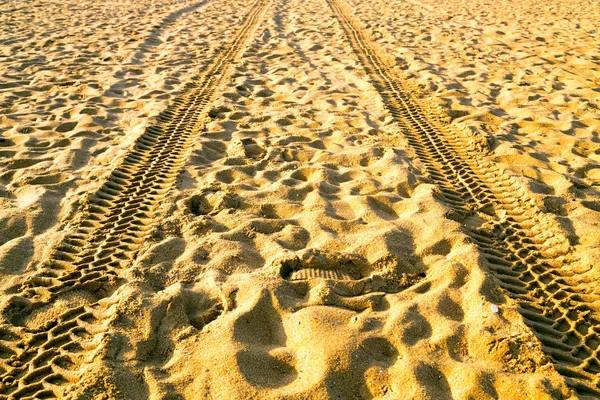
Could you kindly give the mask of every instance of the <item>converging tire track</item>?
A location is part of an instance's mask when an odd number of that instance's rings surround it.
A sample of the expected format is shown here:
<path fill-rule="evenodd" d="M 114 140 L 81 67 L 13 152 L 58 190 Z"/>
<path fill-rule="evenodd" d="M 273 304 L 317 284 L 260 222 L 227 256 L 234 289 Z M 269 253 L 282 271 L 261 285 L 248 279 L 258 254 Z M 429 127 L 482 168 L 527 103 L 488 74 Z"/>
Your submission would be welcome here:
<path fill-rule="evenodd" d="M 81 219 L 74 232 L 68 235 L 36 274 L 16 289 L 2 313 L 9 323 L 0 327 L 0 398 L 52 398 L 60 395 L 61 386 L 77 381 L 79 365 L 97 348 L 109 322 L 111 301 L 109 295 L 118 287 L 121 279 L 118 273 L 132 264 L 138 250 L 149 234 L 156 219 L 158 207 L 174 184 L 180 170 L 187 159 L 194 139 L 202 132 L 205 117 L 219 87 L 228 77 L 231 65 L 240 55 L 259 24 L 270 2 L 258 0 L 253 3 L 231 42 L 225 44 L 202 74 L 186 86 L 182 94 L 160 115 L 156 124 L 147 128 L 120 165 L 114 170 L 100 189 L 87 199 L 87 207 L 79 213 Z M 57 299 L 69 303 L 68 295 L 82 290 L 87 293 L 83 306 L 81 297 L 77 297 L 67 312 L 54 310 Z M 35 314 L 40 311 L 45 322 L 41 324 Z"/>
<path fill-rule="evenodd" d="M 337 0 L 326 0 L 352 43 L 352 47 L 383 98 L 385 105 L 401 127 L 410 144 L 426 167 L 428 175 L 439 186 L 445 200 L 453 210 L 451 217 L 462 220 L 477 211 L 479 217 L 489 220 L 489 228 L 469 228 L 468 232 L 483 253 L 500 284 L 518 303 L 518 308 L 525 321 L 540 340 L 546 353 L 571 387 L 581 396 L 600 397 L 600 320 L 589 305 L 599 297 L 580 290 L 577 277 L 560 271 L 565 262 L 562 256 L 568 247 L 564 238 L 544 222 L 541 211 L 512 178 L 471 150 L 465 134 L 449 126 L 423 101 L 418 99 L 418 93 L 398 71 L 394 61 L 373 43 L 349 11 Z"/>

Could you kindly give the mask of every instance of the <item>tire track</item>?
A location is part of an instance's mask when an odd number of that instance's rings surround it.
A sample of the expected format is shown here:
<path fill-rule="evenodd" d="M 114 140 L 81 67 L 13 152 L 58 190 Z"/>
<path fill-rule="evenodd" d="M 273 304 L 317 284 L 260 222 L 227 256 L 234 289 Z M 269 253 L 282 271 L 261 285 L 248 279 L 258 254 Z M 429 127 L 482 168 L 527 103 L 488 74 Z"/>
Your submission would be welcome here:
<path fill-rule="evenodd" d="M 354 50 L 382 96 L 386 106 L 402 129 L 412 147 L 425 166 L 428 174 L 439 187 L 443 197 L 453 210 L 448 217 L 461 221 L 467 218 L 481 220 L 477 228 L 466 228 L 469 234 L 487 259 L 489 268 L 499 280 L 500 284 L 518 304 L 518 308 L 527 325 L 531 328 L 543 345 L 544 350 L 568 384 L 580 396 L 600 397 L 600 320 L 592 308 L 592 303 L 600 298 L 582 287 L 583 279 L 567 271 L 564 255 L 569 251 L 568 243 L 544 216 L 535 203 L 512 177 L 502 171 L 478 152 L 467 134 L 447 125 L 437 111 L 419 98 L 419 92 L 401 75 L 395 62 L 373 43 L 349 10 L 337 0 L 326 0 L 346 33 Z"/>
<path fill-rule="evenodd" d="M 150 232 L 157 215 L 158 207 L 174 184 L 180 170 L 187 159 L 194 140 L 200 133 L 218 87 L 227 79 L 232 63 L 239 57 L 261 20 L 270 1 L 256 0 L 248 9 L 246 17 L 230 42 L 225 44 L 200 76 L 187 84 L 183 92 L 158 118 L 158 122 L 147 128 L 121 163 L 111 174 L 101 188 L 87 199 L 74 232 L 69 234 L 41 267 L 40 271 L 16 288 L 3 311 L 4 319 L 10 323 L 0 326 L 0 398 L 52 398 L 60 395 L 61 386 L 77 381 L 79 366 L 92 356 L 108 326 L 112 308 L 110 294 L 123 283 L 119 272 L 131 265 L 140 247 Z M 86 297 L 76 296 L 83 291 Z"/>

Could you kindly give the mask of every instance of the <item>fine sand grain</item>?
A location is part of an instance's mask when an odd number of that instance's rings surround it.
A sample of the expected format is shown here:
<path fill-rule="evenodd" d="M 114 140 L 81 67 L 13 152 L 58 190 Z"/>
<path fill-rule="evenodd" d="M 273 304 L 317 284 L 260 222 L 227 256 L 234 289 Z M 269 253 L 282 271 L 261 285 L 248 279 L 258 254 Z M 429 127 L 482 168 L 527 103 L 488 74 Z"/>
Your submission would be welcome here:
<path fill-rule="evenodd" d="M 600 233 L 600 56 L 599 8 L 593 1 L 425 0 L 118 1 L 0 3 L 0 398 L 141 399 L 567 399 L 600 397 L 599 237 Z"/>

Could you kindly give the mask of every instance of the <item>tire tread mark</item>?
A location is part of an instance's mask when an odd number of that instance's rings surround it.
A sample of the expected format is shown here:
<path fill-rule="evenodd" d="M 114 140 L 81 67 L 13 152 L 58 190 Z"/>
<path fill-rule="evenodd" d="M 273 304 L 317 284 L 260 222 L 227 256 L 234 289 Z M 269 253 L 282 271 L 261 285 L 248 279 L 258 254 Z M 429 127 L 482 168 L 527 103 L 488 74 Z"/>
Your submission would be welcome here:
<path fill-rule="evenodd" d="M 468 232 L 487 260 L 490 269 L 498 279 L 499 283 L 518 304 L 518 309 L 525 322 L 538 337 L 548 358 L 552 360 L 557 371 L 563 375 L 567 384 L 581 396 L 600 397 L 600 321 L 589 304 L 600 300 L 600 296 L 581 288 L 582 278 L 562 271 L 567 264 L 565 257 L 569 249 L 568 242 L 554 226 L 544 220 L 541 211 L 514 178 L 486 159 L 485 155 L 470 143 L 468 133 L 447 124 L 440 111 L 425 101 L 412 83 L 404 77 L 393 59 L 374 43 L 349 10 L 337 0 L 326 0 L 346 33 L 351 45 L 380 94 L 387 108 L 401 128 L 431 178 L 439 187 L 443 198 L 459 220 L 476 212 L 483 213 L 490 223 L 482 228 L 467 228 Z"/>
<path fill-rule="evenodd" d="M 134 144 L 129 152 L 96 193 L 88 196 L 86 205 L 78 214 L 81 218 L 74 229 L 54 250 L 50 258 L 42 264 L 38 272 L 24 281 L 10 298 L 2 314 L 9 323 L 0 326 L 0 399 L 49 398 L 60 396 L 63 386 L 76 381 L 78 365 L 86 361 L 98 346 L 107 329 L 111 289 L 118 287 L 121 281 L 119 272 L 130 265 L 153 226 L 158 207 L 173 185 L 181 168 L 187 159 L 195 137 L 202 131 L 207 113 L 219 87 L 227 78 L 233 62 L 240 55 L 256 29 L 269 5 L 270 0 L 256 0 L 248 9 L 246 16 L 230 42 L 223 44 L 210 64 L 200 75 L 186 85 L 180 95 L 158 116 L 156 124 L 149 126 Z M 54 318 L 49 318 L 42 327 L 26 328 L 24 320 L 38 309 L 52 307 L 59 296 L 76 290 L 85 290 L 93 294 L 98 301 L 71 308 Z"/>

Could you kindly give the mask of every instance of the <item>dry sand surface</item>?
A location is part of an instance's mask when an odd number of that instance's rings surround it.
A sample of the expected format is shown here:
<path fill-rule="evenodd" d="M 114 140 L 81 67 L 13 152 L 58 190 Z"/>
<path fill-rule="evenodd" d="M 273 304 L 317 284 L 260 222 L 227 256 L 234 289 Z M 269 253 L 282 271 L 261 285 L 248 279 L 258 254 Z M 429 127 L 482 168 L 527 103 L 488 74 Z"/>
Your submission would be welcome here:
<path fill-rule="evenodd" d="M 428 0 L 207 0 L 39 1 L 0 1 L 0 399 L 551 399 L 600 398 L 600 245 L 600 9 L 594 1 Z"/>

